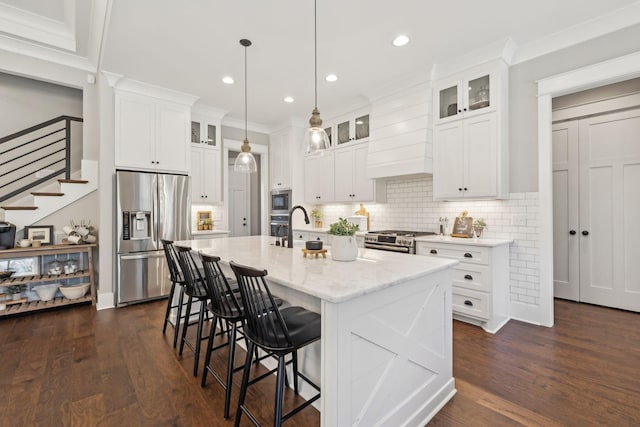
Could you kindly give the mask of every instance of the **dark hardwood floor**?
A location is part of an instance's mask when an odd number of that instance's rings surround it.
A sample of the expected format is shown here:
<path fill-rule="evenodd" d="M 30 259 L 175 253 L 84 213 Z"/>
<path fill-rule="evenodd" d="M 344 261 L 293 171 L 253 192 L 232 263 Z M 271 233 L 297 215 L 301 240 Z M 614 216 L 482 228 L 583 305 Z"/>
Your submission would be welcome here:
<path fill-rule="evenodd" d="M 91 305 L 0 320 L 0 426 L 230 426 L 233 422 L 222 420 L 223 390 L 211 376 L 205 389 L 200 387 L 200 379 L 192 376 L 193 355 L 187 349 L 181 359 L 171 347 L 171 334 L 162 335 L 161 327 L 165 300 L 97 313 Z M 479 328 L 454 321 L 454 372 L 458 393 L 436 416 L 429 425 L 438 426 L 564 425 L 569 426 L 603 425 L 614 426 L 640 426 L 640 314 L 556 300 L 556 327 L 547 329 L 511 320 L 497 335 L 488 334 Z M 250 398 L 265 426 L 271 423 L 274 383 L 267 380 L 260 383 Z M 309 407 L 288 421 L 287 426 L 310 426 L 319 424 L 319 413 Z M 215 360 L 222 372 L 227 354 L 220 352 Z M 236 402 L 240 376 L 238 372 L 233 398 Z M 288 393 L 287 405 L 295 404 L 295 395 Z M 242 363 L 245 354 L 240 351 L 237 363 Z M 243 425 L 250 425 L 245 416 Z"/>

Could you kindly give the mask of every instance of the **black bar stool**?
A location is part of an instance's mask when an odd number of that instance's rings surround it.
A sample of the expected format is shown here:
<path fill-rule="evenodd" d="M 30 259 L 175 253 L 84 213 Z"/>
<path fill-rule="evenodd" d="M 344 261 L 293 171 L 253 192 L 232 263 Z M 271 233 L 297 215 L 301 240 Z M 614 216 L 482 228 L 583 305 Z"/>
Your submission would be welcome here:
<path fill-rule="evenodd" d="M 179 263 L 175 248 L 172 240 L 161 240 L 161 241 L 170 273 L 171 286 L 162 331 L 165 334 L 170 315 L 171 309 L 175 308 L 177 309 L 176 318 L 174 329 L 173 348 L 176 348 L 179 334 L 179 328 L 181 321 L 185 318 L 182 314 L 182 310 L 184 306 L 184 279 L 179 267 Z M 174 305 L 173 303 L 175 291 L 179 292 L 178 303 Z"/>
<path fill-rule="evenodd" d="M 176 247 L 179 263 L 184 279 L 184 291 L 188 298 L 182 335 L 179 350 L 179 355 L 182 355 L 185 344 L 193 351 L 195 357 L 193 375 L 197 377 L 201 346 L 201 342 L 207 339 L 207 336 L 202 336 L 205 317 L 208 317 L 207 305 L 209 298 L 206 288 L 205 282 L 192 256 L 190 247 Z M 200 301 L 200 305 L 195 343 L 192 343 L 187 340 L 187 330 L 189 326 L 189 320 L 191 312 L 191 305 L 194 300 Z M 215 329 L 216 319 L 213 320 L 211 328 Z"/>
<path fill-rule="evenodd" d="M 253 350 L 256 346 L 278 357 L 276 388 L 276 400 L 274 414 L 274 425 L 279 427 L 286 420 L 311 404 L 320 397 L 320 388 L 297 370 L 297 350 L 320 339 L 321 333 L 321 315 L 299 307 L 278 308 L 266 282 L 267 271 L 237 264 L 232 261 L 230 264 L 236 276 L 240 290 L 245 318 L 244 332 L 248 342 L 247 352 L 235 422 L 236 427 L 240 425 L 241 416 L 244 412 L 255 425 L 260 424 L 244 404 L 248 387 L 266 376 L 264 374 L 249 381 Z M 283 415 L 283 402 L 285 379 L 285 366 L 288 362 L 293 364 L 294 391 L 298 395 L 298 376 L 318 391 L 314 397 Z M 291 354 L 293 359 L 289 362 L 285 361 L 286 354 Z"/>

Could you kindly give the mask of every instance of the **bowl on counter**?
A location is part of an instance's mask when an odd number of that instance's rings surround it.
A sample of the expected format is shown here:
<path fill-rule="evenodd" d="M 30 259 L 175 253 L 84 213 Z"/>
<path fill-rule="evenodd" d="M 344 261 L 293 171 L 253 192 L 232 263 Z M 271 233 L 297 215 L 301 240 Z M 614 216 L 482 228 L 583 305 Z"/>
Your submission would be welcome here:
<path fill-rule="evenodd" d="M 45 301 L 49 301 L 53 299 L 57 291 L 61 284 L 59 283 L 53 283 L 51 284 L 42 285 L 33 287 L 38 296 L 40 300 Z"/>
<path fill-rule="evenodd" d="M 86 293 L 90 285 L 89 283 L 80 285 L 62 286 L 59 288 L 64 297 L 68 299 L 77 299 L 83 297 Z"/>

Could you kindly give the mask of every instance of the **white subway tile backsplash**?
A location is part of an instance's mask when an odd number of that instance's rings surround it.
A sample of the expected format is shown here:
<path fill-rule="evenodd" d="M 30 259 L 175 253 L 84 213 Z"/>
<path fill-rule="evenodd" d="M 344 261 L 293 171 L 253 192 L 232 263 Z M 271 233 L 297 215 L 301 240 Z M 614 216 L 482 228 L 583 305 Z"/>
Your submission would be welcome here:
<path fill-rule="evenodd" d="M 482 237 L 515 240 L 511 247 L 511 300 L 531 304 L 539 304 L 539 198 L 537 192 L 525 193 L 511 193 L 508 200 L 465 201 L 445 202 L 432 200 L 432 177 L 412 177 L 379 181 L 377 185 L 387 185 L 387 204 L 365 204 L 366 209 L 370 212 L 370 226 L 372 230 L 391 229 L 405 229 L 419 231 L 438 231 L 439 217 L 450 217 L 449 232 L 455 218 L 465 209 L 470 217 L 483 218 L 488 225 Z M 319 205 L 324 216 L 323 221 L 327 227 L 341 217 L 353 215 L 359 208 L 359 204 Z M 524 216 L 525 221 L 520 225 L 511 224 L 514 214 Z"/>

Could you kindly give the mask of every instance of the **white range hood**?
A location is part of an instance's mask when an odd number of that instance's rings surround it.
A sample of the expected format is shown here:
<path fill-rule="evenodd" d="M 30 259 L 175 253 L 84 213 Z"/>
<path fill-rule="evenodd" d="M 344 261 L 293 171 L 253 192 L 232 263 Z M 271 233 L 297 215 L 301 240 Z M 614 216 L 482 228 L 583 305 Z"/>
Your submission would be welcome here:
<path fill-rule="evenodd" d="M 376 100 L 372 103 L 371 112 L 371 125 L 367 163 L 367 178 L 387 178 L 407 175 L 424 174 L 432 174 L 432 97 L 431 82 L 426 82 Z"/>

